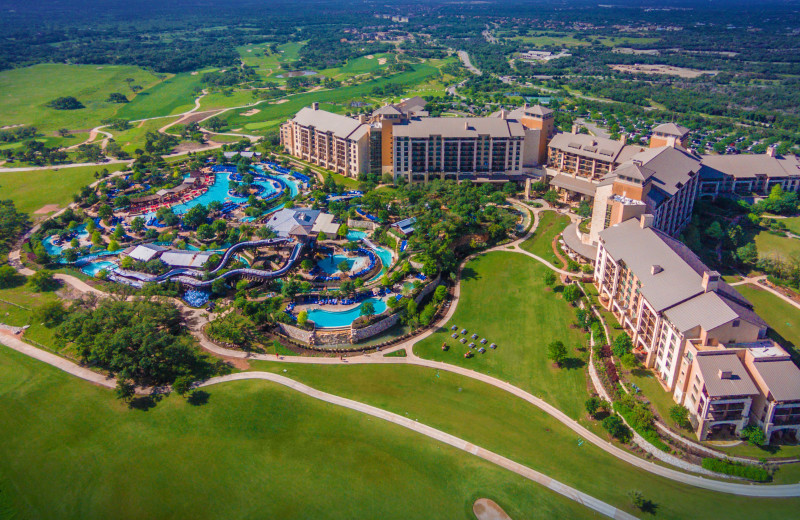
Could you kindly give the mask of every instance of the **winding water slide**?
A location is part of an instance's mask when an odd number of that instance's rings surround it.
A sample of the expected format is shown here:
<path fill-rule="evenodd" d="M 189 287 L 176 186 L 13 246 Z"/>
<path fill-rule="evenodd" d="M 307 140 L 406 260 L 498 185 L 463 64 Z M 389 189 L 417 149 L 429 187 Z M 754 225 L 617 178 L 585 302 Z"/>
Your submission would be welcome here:
<path fill-rule="evenodd" d="M 167 281 L 176 281 L 182 284 L 196 288 L 204 288 L 209 287 L 218 279 L 226 279 L 238 276 L 255 278 L 263 280 L 273 279 L 282 276 L 289 271 L 300 256 L 304 248 L 304 242 L 297 242 L 286 264 L 278 270 L 270 271 L 248 268 L 234 269 L 208 280 L 201 280 L 204 273 L 199 270 L 187 268 L 177 268 L 163 274 L 155 276 L 137 272 L 119 269 L 110 275 L 111 280 L 139 287 L 145 283 L 163 283 Z M 283 238 L 274 238 L 262 240 L 243 242 L 235 244 L 226 251 L 217 267 L 208 274 L 213 275 L 223 269 L 238 251 L 251 248 L 280 245 L 290 243 L 291 239 Z"/>

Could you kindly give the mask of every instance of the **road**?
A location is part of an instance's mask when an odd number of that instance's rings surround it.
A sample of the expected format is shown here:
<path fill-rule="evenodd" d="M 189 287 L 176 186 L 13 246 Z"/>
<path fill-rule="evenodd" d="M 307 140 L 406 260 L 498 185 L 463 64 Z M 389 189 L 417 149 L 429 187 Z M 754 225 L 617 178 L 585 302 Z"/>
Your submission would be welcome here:
<path fill-rule="evenodd" d="M 466 68 L 474 74 L 478 75 L 482 75 L 482 72 L 471 63 L 469 55 L 466 51 L 459 50 L 457 52 L 458 56 Z"/>

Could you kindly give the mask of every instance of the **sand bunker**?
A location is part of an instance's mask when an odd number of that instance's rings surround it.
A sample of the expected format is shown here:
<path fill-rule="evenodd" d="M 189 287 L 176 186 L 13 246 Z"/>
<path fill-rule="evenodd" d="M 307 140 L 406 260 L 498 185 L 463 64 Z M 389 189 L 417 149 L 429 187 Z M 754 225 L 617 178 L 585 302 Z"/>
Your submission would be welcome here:
<path fill-rule="evenodd" d="M 374 55 L 368 55 L 367 54 L 366 59 L 374 59 Z"/>
<path fill-rule="evenodd" d="M 473 512 L 476 516 L 478 520 L 512 520 L 503 510 L 500 506 L 490 499 L 484 498 L 476 500 L 473 506 Z"/>
<path fill-rule="evenodd" d="M 241 116 L 248 117 L 252 116 L 259 113 L 260 111 L 260 109 L 252 109 L 246 112 L 240 113 Z"/>
<path fill-rule="evenodd" d="M 382 65 L 386 64 L 387 60 L 387 58 L 379 58 L 378 61 L 378 65 Z"/>
<path fill-rule="evenodd" d="M 57 211 L 60 207 L 56 204 L 49 204 L 40 208 L 33 213 L 36 214 L 46 214 Z"/>
<path fill-rule="evenodd" d="M 289 101 L 290 100 L 285 98 L 274 102 L 273 104 L 281 104 L 285 103 Z"/>

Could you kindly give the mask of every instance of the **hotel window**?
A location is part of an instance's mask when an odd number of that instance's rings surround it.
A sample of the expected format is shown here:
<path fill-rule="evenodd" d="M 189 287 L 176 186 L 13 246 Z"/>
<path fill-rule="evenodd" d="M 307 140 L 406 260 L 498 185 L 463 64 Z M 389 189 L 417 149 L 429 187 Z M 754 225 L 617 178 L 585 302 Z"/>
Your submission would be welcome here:
<path fill-rule="evenodd" d="M 732 324 L 732 328 L 733 327 L 735 328 L 740 326 L 740 320 L 736 319 L 737 320 L 733 320 Z"/>

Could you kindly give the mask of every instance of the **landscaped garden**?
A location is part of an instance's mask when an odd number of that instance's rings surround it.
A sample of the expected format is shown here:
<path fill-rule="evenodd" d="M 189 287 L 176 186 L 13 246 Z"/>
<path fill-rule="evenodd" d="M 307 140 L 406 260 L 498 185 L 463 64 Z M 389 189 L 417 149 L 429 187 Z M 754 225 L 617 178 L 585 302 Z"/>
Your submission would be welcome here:
<path fill-rule="evenodd" d="M 553 251 L 552 246 L 553 239 L 557 236 L 566 228 L 570 221 L 568 216 L 559 214 L 553 211 L 544 211 L 539 213 L 539 223 L 533 235 L 520 245 L 523 249 L 544 259 L 556 266 L 561 268 L 561 262 Z"/>

